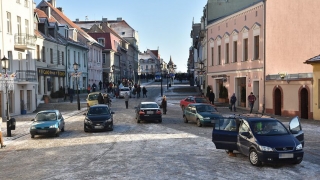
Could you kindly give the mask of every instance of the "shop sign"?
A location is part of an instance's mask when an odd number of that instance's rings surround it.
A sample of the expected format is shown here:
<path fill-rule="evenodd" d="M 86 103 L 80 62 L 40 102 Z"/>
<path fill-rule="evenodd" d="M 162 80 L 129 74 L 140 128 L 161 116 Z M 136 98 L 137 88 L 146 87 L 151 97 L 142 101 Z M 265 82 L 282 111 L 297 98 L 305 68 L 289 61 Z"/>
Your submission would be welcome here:
<path fill-rule="evenodd" d="M 48 69 L 38 69 L 38 75 L 46 76 L 61 77 L 65 77 L 65 71 L 50 70 Z"/>

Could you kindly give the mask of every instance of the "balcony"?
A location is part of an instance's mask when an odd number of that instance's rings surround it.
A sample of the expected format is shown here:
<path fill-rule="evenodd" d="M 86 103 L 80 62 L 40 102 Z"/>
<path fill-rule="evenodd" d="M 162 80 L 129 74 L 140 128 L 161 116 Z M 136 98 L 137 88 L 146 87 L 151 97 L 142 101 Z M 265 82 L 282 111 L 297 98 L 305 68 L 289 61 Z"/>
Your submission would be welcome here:
<path fill-rule="evenodd" d="M 35 82 L 37 81 L 36 75 L 36 71 L 32 70 L 17 70 L 16 73 L 16 78 L 15 80 L 19 82 Z M 20 84 L 22 83 L 18 83 Z"/>
<path fill-rule="evenodd" d="M 25 34 L 15 34 L 15 42 L 14 47 L 18 49 L 27 50 L 35 50 L 36 44 L 35 46 L 36 40 L 37 39 L 35 35 Z"/>

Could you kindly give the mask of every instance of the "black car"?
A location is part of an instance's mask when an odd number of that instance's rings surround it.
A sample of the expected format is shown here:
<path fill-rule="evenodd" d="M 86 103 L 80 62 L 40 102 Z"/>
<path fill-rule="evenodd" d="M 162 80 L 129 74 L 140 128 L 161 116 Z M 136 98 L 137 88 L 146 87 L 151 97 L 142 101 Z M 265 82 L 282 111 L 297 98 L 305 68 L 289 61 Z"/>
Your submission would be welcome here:
<path fill-rule="evenodd" d="M 187 123 L 190 121 L 196 122 L 198 127 L 200 127 L 204 125 L 212 125 L 215 119 L 220 119 L 222 116 L 216 109 L 214 105 L 203 103 L 192 103 L 194 104 L 190 104 L 185 107 L 183 113 L 184 122 Z"/>
<path fill-rule="evenodd" d="M 263 116 L 259 117 L 250 115 L 252 116 L 225 117 L 215 121 L 215 122 L 212 134 L 212 140 L 217 149 L 224 149 L 230 152 L 235 150 L 249 157 L 249 160 L 252 165 L 258 166 L 264 163 L 286 162 L 290 162 L 294 164 L 298 164 L 302 162 L 304 153 L 303 149 L 304 143 L 304 136 L 298 116 L 292 119 L 289 124 L 289 130 L 277 119 Z"/>
<path fill-rule="evenodd" d="M 161 110 L 159 106 L 156 102 L 140 102 L 138 106 L 134 108 L 137 110 L 135 111 L 136 115 L 137 124 L 138 123 L 140 123 L 140 121 L 158 121 L 160 124 L 162 121 L 162 114 Z"/>
<path fill-rule="evenodd" d="M 112 131 L 113 129 L 113 116 L 114 112 L 112 112 L 108 106 L 103 104 L 99 104 L 99 105 L 90 106 L 90 107 L 87 113 L 84 113 L 85 117 L 86 115 L 84 122 L 84 130 L 85 132 L 92 131 L 97 130 L 95 131 L 101 130 L 99 131 L 104 130 L 104 131 L 108 130 Z"/>

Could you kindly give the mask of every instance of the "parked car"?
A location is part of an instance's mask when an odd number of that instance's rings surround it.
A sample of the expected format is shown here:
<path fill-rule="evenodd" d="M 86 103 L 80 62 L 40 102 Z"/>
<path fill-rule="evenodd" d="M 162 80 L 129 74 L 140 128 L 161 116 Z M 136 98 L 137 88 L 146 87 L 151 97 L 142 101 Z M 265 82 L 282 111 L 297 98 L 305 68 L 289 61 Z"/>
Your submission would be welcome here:
<path fill-rule="evenodd" d="M 59 110 L 44 110 L 46 111 L 41 111 L 36 114 L 35 118 L 30 121 L 33 121 L 30 127 L 30 130 L 31 138 L 34 138 L 36 134 L 37 135 L 44 135 L 57 136 L 57 138 L 60 134 L 60 132 L 64 132 L 65 128 L 65 122 L 63 117 Z"/>
<path fill-rule="evenodd" d="M 161 82 L 162 80 L 162 79 L 161 75 L 156 75 L 155 78 L 155 82 Z"/>
<path fill-rule="evenodd" d="M 304 153 L 303 149 L 304 145 L 304 134 L 301 127 L 300 121 L 298 117 L 292 119 L 289 124 L 289 129 L 286 128 L 285 125 L 275 118 L 267 117 L 245 116 L 240 116 L 238 117 L 226 117 L 216 120 L 212 134 L 212 140 L 217 149 L 224 149 L 230 152 L 235 150 L 249 157 L 250 163 L 255 166 L 259 166 L 263 163 L 290 162 L 294 164 L 298 164 L 302 162 Z"/>
<path fill-rule="evenodd" d="M 185 98 L 180 101 L 180 106 L 182 109 L 183 111 L 185 107 L 187 107 L 188 104 L 195 103 L 205 103 L 210 104 L 210 103 L 207 99 L 203 97 L 193 96 L 189 96 Z"/>
<path fill-rule="evenodd" d="M 84 130 L 85 132 L 92 131 L 99 131 L 103 130 L 104 131 L 108 130 L 112 131 L 113 129 L 113 116 L 114 112 L 108 107 L 109 106 L 104 104 L 101 104 L 97 105 L 91 106 L 87 112 L 88 113 L 84 113 L 85 117 L 84 122 Z"/>
<path fill-rule="evenodd" d="M 213 105 L 204 103 L 194 103 L 186 106 L 186 108 L 184 108 L 183 115 L 184 122 L 187 123 L 190 121 L 196 122 L 198 127 L 200 127 L 204 125 L 213 125 L 213 120 L 218 119 L 220 119 L 222 116 L 215 108 Z"/>
<path fill-rule="evenodd" d="M 159 106 L 156 102 L 140 102 L 138 106 L 134 108 L 136 109 L 135 111 L 137 123 L 139 123 L 142 121 L 158 121 L 160 124 L 162 121 L 162 114 L 161 110 Z"/>
<path fill-rule="evenodd" d="M 120 87 L 119 90 L 120 91 L 119 94 L 119 98 L 124 98 L 126 92 L 127 94 L 128 92 L 129 97 L 131 97 L 131 91 L 129 87 Z"/>

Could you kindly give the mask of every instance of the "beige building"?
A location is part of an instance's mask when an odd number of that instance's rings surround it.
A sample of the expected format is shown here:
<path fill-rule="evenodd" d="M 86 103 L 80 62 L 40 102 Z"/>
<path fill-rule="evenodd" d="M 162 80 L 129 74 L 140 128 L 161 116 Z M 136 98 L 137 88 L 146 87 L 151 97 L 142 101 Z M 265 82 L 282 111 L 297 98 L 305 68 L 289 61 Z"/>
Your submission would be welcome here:
<path fill-rule="evenodd" d="M 247 97 L 251 91 L 258 97 L 254 107 L 254 111 L 264 112 L 272 114 L 287 116 L 298 116 L 309 119 L 313 118 L 313 103 L 312 99 L 313 83 L 312 79 L 313 75 L 311 66 L 303 63 L 305 60 L 318 54 L 318 50 L 320 43 L 318 29 L 320 17 L 315 15 L 320 4 L 320 1 L 315 1 L 309 0 L 293 3 L 289 0 L 284 0 L 280 1 L 252 1 L 253 4 L 226 16 L 208 22 L 207 27 L 208 46 L 207 53 L 208 57 L 207 61 L 208 71 L 207 75 L 208 85 L 211 85 L 218 98 L 221 87 L 225 86 L 228 90 L 228 98 L 235 92 L 238 99 L 238 106 L 245 105 L 248 109 Z M 218 3 L 231 6 L 235 1 L 221 2 Z"/>

